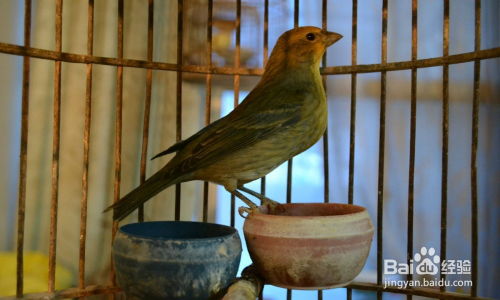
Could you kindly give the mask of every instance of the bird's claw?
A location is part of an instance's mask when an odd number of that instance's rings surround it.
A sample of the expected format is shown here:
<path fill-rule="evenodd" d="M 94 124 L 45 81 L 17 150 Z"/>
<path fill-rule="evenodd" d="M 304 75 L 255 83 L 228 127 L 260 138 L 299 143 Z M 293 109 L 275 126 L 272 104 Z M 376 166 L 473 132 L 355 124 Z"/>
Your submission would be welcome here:
<path fill-rule="evenodd" d="M 270 199 L 266 197 L 265 196 L 262 200 L 262 206 L 265 206 L 267 209 L 268 213 L 273 214 L 283 211 L 283 209 L 282 204 L 276 201 Z"/>

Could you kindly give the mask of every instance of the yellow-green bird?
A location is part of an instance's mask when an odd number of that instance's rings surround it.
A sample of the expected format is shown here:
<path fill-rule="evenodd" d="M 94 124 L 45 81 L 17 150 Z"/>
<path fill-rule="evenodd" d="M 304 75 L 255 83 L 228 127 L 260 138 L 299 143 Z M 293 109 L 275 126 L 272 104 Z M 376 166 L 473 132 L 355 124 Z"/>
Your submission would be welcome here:
<path fill-rule="evenodd" d="M 260 81 L 239 106 L 226 116 L 214 122 L 187 139 L 179 142 L 154 157 L 154 158 L 171 153 L 177 153 L 166 165 L 143 183 L 107 209 L 114 209 L 113 219 L 118 220 L 123 219 L 146 201 L 167 187 L 182 182 L 194 180 L 203 180 L 222 185 L 229 192 L 242 200 L 251 207 L 256 206 L 239 191 L 246 192 L 265 201 L 265 197 L 244 187 L 244 184 L 264 176 L 281 164 L 312 146 L 323 134 L 327 125 L 327 104 L 319 68 L 321 59 L 327 47 L 342 38 L 340 34 L 326 31 L 316 27 L 306 26 L 287 31 L 280 36 L 270 56 Z"/>

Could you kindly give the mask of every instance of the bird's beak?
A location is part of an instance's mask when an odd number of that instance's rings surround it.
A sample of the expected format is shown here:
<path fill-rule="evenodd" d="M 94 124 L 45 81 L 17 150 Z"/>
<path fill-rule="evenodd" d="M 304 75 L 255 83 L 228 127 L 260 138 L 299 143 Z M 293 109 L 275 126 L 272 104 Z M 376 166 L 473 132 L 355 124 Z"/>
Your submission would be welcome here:
<path fill-rule="evenodd" d="M 327 47 L 331 45 L 339 40 L 343 37 L 342 35 L 334 32 L 322 31 L 325 37 L 325 43 Z"/>

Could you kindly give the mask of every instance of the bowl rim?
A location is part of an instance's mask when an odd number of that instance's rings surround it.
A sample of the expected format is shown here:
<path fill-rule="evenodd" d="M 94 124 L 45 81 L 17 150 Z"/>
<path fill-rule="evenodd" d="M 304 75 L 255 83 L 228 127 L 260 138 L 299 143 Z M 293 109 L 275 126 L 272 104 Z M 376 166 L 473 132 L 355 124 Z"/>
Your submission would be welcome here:
<path fill-rule="evenodd" d="M 280 205 L 287 206 L 305 206 L 309 205 L 326 206 L 346 206 L 355 207 L 361 210 L 351 213 L 335 215 L 322 215 L 318 216 L 310 215 L 276 215 L 261 211 L 267 208 L 263 205 L 257 207 L 258 212 L 251 213 L 248 217 L 266 217 L 276 219 L 282 218 L 293 219 L 326 219 L 339 219 L 368 213 L 366 207 L 354 204 L 342 203 L 336 203 L 314 202 L 295 202 L 291 203 L 284 203 Z"/>
<path fill-rule="evenodd" d="M 138 222 L 130 223 L 120 226 L 118 230 L 120 233 L 126 236 L 131 236 L 137 238 L 149 240 L 177 241 L 183 242 L 186 241 L 200 241 L 215 240 L 225 238 L 238 233 L 236 228 L 229 226 L 221 224 L 207 222 L 187 221 L 147 221 L 143 222 Z M 207 226 L 218 227 L 228 231 L 226 232 L 228 233 L 215 236 L 194 238 L 165 237 L 156 236 L 152 236 L 128 232 L 125 229 L 128 227 L 143 225 L 144 224 L 193 224 Z"/>

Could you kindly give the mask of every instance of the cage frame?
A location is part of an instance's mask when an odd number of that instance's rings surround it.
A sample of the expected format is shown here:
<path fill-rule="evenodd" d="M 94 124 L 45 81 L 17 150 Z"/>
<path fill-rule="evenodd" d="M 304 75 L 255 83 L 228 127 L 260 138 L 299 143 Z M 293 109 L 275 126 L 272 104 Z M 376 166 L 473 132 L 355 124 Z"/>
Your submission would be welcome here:
<path fill-rule="evenodd" d="M 361 73 L 381 73 L 381 88 L 380 97 L 377 220 L 377 283 L 352 283 L 347 286 L 347 299 L 352 299 L 352 289 L 375 291 L 379 300 L 385 292 L 407 295 L 408 300 L 413 296 L 422 296 L 443 299 L 482 299 L 477 296 L 478 274 L 478 227 L 477 160 L 479 111 L 479 89 L 481 60 L 500 57 L 500 47 L 481 50 L 481 0 L 475 0 L 474 52 L 449 55 L 449 32 L 450 0 L 444 0 L 442 57 L 418 59 L 417 21 L 418 0 L 412 0 L 412 26 L 411 59 L 407 61 L 387 62 L 387 40 L 388 0 L 382 0 L 382 19 L 381 62 L 376 64 L 357 64 L 357 22 L 358 0 L 352 0 L 352 24 L 351 65 L 339 66 L 326 66 L 326 53 L 320 70 L 324 83 L 328 75 L 351 74 L 351 95 L 349 147 L 348 203 L 353 204 L 356 105 L 357 75 Z M 178 0 L 177 19 L 177 60 L 176 64 L 153 61 L 153 24 L 154 0 L 148 0 L 147 60 L 128 59 L 123 56 L 124 0 L 118 0 L 117 45 L 117 57 L 102 57 L 93 55 L 94 13 L 94 0 L 88 0 L 87 23 L 87 54 L 62 53 L 62 14 L 63 0 L 56 0 L 55 35 L 55 51 L 31 47 L 31 24 L 32 0 L 24 0 L 24 45 L 0 42 L 0 53 L 23 56 L 21 137 L 17 231 L 17 279 L 16 298 L 69 298 L 103 294 L 113 295 L 121 291 L 116 285 L 113 267 L 109 285 L 85 285 L 85 258 L 88 186 L 89 154 L 92 96 L 92 73 L 94 65 L 107 65 L 116 67 L 116 82 L 114 172 L 114 203 L 120 199 L 123 90 L 123 68 L 146 68 L 146 91 L 140 167 L 140 182 L 145 182 L 153 70 L 163 70 L 176 72 L 176 141 L 182 140 L 182 73 L 197 73 L 205 75 L 206 94 L 204 120 L 205 126 L 210 123 L 212 75 L 232 75 L 235 94 L 234 103 L 237 106 L 241 76 L 260 76 L 263 72 L 263 68 L 245 68 L 240 65 L 241 17 L 241 0 L 236 0 L 236 32 L 235 65 L 231 67 L 216 67 L 212 63 L 213 0 L 208 0 L 208 11 L 206 65 L 183 65 L 183 0 Z M 472 288 L 469 295 L 450 292 L 443 287 L 439 290 L 421 288 L 401 289 L 382 286 L 384 175 L 385 119 L 387 72 L 401 70 L 411 70 L 411 92 L 409 173 L 408 192 L 407 261 L 413 257 L 413 210 L 415 151 L 416 133 L 417 73 L 420 68 L 442 66 L 442 121 L 441 228 L 440 246 L 442 259 L 446 259 L 448 160 L 449 82 L 449 65 L 467 62 L 474 62 L 474 77 L 472 106 L 470 183 L 471 233 Z M 47 292 L 25 295 L 23 289 L 23 260 L 27 170 L 30 58 L 36 58 L 54 61 L 54 91 L 51 205 L 50 210 L 49 276 Z M 85 116 L 83 146 L 84 152 L 80 224 L 78 287 L 55 291 L 55 264 L 56 256 L 59 167 L 61 100 L 61 66 L 62 62 L 86 64 Z M 323 137 L 324 163 L 324 203 L 329 201 L 328 135 L 326 131 Z M 264 65 L 268 58 L 269 0 L 263 0 L 264 10 Z M 291 181 L 293 170 L 293 159 L 288 161 L 286 203 L 292 202 Z M 175 189 L 175 221 L 180 219 L 181 184 L 176 184 Z M 208 182 L 203 184 L 203 221 L 207 222 L 208 208 Z M 327 29 L 327 0 L 322 0 L 322 28 Z M 294 0 L 294 27 L 299 26 L 299 0 Z M 235 200 L 233 195 L 231 201 L 231 225 L 234 226 Z M 118 229 L 118 222 L 113 222 L 112 238 Z M 139 221 L 145 220 L 142 206 L 138 217 Z M 265 176 L 262 181 L 261 193 L 265 195 Z M 318 300 L 323 298 L 322 291 L 318 291 Z M 291 299 L 291 290 L 287 291 L 287 299 Z M 440 280 L 447 276 L 440 273 Z M 407 279 L 412 280 L 411 273 Z"/>

